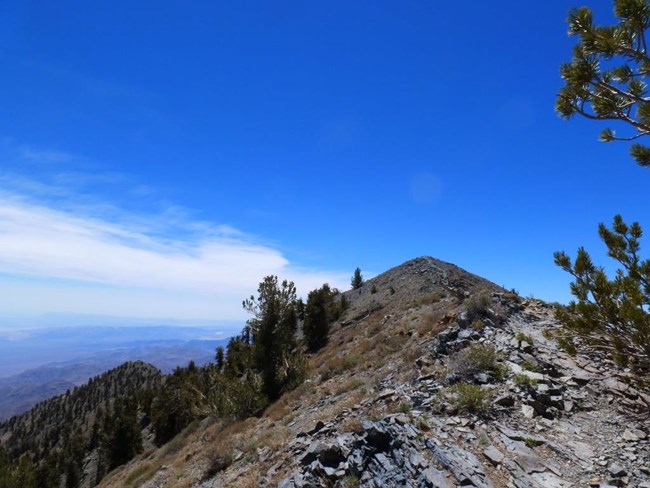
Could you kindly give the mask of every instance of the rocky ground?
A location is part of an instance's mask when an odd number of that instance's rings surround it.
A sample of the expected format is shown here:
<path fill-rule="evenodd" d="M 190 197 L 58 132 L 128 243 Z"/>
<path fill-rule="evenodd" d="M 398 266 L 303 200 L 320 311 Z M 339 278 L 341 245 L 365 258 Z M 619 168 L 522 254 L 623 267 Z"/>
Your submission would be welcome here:
<path fill-rule="evenodd" d="M 475 343 L 494 345 L 508 370 L 509 379 L 501 383 L 477 376 L 476 381 L 493 391 L 493 411 L 480 415 L 456 414 L 440 393 L 446 388 L 449 378 L 425 373 L 413 384 L 393 383 L 388 377 L 383 385 L 385 389 L 365 404 L 356 405 L 342 416 L 367 409 L 369 402 L 398 402 L 412 407 L 375 421 L 363 421 L 359 433 L 340 433 L 336 427 L 342 418 L 318 424 L 311 430 L 301 434 L 290 444 L 296 459 L 296 471 L 280 483 L 281 488 L 331 485 L 439 487 L 466 486 L 486 487 L 499 486 L 516 487 L 625 486 L 650 487 L 650 461 L 648 413 L 650 396 L 630 386 L 627 375 L 601 359 L 569 356 L 559 350 L 549 334 L 556 326 L 549 306 L 537 301 L 529 301 L 503 325 L 473 329 L 465 320 L 442 332 L 431 343 L 431 356 L 418 359 L 416 367 L 432 362 L 444 367 L 451 354 Z M 516 374 L 530 379 L 530 385 L 525 386 L 513 379 Z"/>

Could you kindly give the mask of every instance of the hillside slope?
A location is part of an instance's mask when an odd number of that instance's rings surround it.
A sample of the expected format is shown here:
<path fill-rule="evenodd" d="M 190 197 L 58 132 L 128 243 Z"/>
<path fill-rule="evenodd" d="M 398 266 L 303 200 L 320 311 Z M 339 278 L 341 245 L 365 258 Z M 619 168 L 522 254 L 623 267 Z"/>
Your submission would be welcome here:
<path fill-rule="evenodd" d="M 134 403 L 133 399 L 148 391 L 159 387 L 163 377 L 160 371 L 152 365 L 139 361 L 125 363 L 92 379 L 86 384 L 72 389 L 63 394 L 39 403 L 29 411 L 0 423 L 0 476 L 9 477 L 12 471 L 3 461 L 15 462 L 23 470 L 8 486 L 14 484 L 17 488 L 27 486 L 59 485 L 63 479 L 69 485 L 93 486 L 102 473 L 98 473 L 97 452 L 100 443 L 98 437 L 100 423 L 119 401 Z M 20 481 L 21 476 L 33 476 L 43 476 L 42 480 Z M 29 468 L 21 464 L 23 460 L 28 460 Z"/>
<path fill-rule="evenodd" d="M 328 345 L 310 358 L 309 379 L 271 405 L 261 417 L 232 423 L 210 418 L 194 424 L 159 450 L 151 449 L 101 482 L 103 487 L 228 487 L 403 486 L 442 487 L 465 486 L 488 487 L 650 486 L 647 414 L 650 407 L 650 394 L 631 385 L 627 374 L 602 357 L 569 356 L 559 350 L 551 334 L 558 326 L 550 306 L 538 300 L 523 300 L 493 284 L 452 265 L 429 258 L 417 258 L 368 281 L 361 289 L 345 292 L 351 306 L 331 332 Z"/>

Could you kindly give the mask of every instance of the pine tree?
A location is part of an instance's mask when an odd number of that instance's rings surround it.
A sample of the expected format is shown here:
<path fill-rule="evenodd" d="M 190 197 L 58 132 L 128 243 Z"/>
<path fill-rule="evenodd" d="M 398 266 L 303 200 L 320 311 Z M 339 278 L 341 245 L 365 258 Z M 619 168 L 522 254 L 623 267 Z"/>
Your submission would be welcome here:
<path fill-rule="evenodd" d="M 650 2 L 646 0 L 614 0 L 614 12 L 618 19 L 618 25 L 601 27 L 594 25 L 592 12 L 586 7 L 571 10 L 568 17 L 569 34 L 580 37 L 571 62 L 561 66 L 561 74 L 566 84 L 561 90 L 556 101 L 556 109 L 561 116 L 569 118 L 576 114 L 595 120 L 615 120 L 633 128 L 633 134 L 621 138 L 610 128 L 603 130 L 600 136 L 601 141 L 608 142 L 619 140 L 630 141 L 650 134 L 650 98 L 648 94 L 646 80 L 650 75 L 650 57 L 647 52 L 646 31 L 650 26 Z M 620 216 L 616 216 L 611 230 L 601 223 L 598 232 L 608 248 L 608 255 L 621 265 L 613 279 L 609 278 L 603 268 L 595 266 L 585 248 L 579 248 L 574 263 L 565 252 L 555 252 L 555 263 L 574 277 L 570 290 L 578 301 L 572 301 L 567 308 L 557 308 L 557 317 L 566 325 L 560 341 L 570 352 L 576 349 L 576 342 L 586 347 L 608 352 L 619 364 L 628 365 L 640 372 L 650 372 L 650 260 L 641 261 L 639 254 L 642 230 L 638 222 L 628 226 Z M 642 166 L 650 166 L 650 148 L 636 143 L 631 146 L 631 156 Z"/>
<path fill-rule="evenodd" d="M 295 333 L 297 328 L 296 295 L 296 289 L 294 284 L 285 280 L 279 285 L 277 276 L 266 276 L 259 286 L 257 299 L 253 296 L 243 302 L 243 308 L 254 316 L 247 321 L 252 337 L 252 346 L 253 360 L 255 369 L 261 373 L 264 393 L 271 400 L 278 398 L 284 388 L 288 387 L 295 380 L 296 370 L 291 356 L 297 354 L 296 350 Z"/>
<path fill-rule="evenodd" d="M 574 349 L 576 339 L 589 348 L 607 351 L 620 365 L 629 366 L 639 372 L 650 372 L 650 315 L 647 310 L 650 305 L 650 260 L 642 261 L 638 255 L 642 230 L 638 223 L 628 226 L 620 216 L 616 216 L 611 230 L 600 224 L 599 233 L 608 248 L 608 255 L 617 261 L 621 266 L 614 279 L 610 280 L 603 269 L 594 265 L 589 255 L 583 248 L 579 248 L 574 264 L 565 252 L 555 252 L 555 263 L 573 276 L 575 281 L 571 285 L 571 291 L 578 301 L 572 301 L 566 309 L 558 309 L 557 316 L 567 327 L 567 334 L 561 337 L 563 345 L 570 350 Z"/>
<path fill-rule="evenodd" d="M 223 346 L 218 346 L 216 350 L 216 354 L 215 358 L 216 362 L 216 366 L 220 372 L 223 368 L 224 364 L 224 359 L 225 355 Z"/>
<path fill-rule="evenodd" d="M 232 378 L 238 377 L 242 377 L 251 371 L 252 365 L 251 354 L 251 347 L 243 335 L 230 338 L 226 352 L 223 371 L 226 375 Z"/>
<path fill-rule="evenodd" d="M 108 432 L 108 460 L 109 470 L 126 463 L 143 450 L 141 431 L 137 419 L 137 406 L 134 402 L 126 400 L 117 400 L 115 404 L 112 416 L 109 423 L 111 428 Z"/>
<path fill-rule="evenodd" d="M 561 66 L 561 75 L 565 82 L 557 97 L 556 110 L 563 117 L 568 119 L 576 114 L 595 120 L 618 121 L 633 128 L 632 134 L 620 137 L 609 127 L 600 133 L 600 141 L 607 142 L 618 140 L 629 141 L 650 134 L 650 101 L 646 81 L 650 75 L 650 57 L 647 51 L 646 30 L 650 25 L 650 3 L 646 0 L 614 0 L 614 12 L 618 19 L 618 25 L 601 27 L 594 25 L 592 11 L 586 7 L 571 10 L 568 17 L 569 35 L 578 36 L 579 42 L 574 48 L 572 61 Z M 631 155 L 642 166 L 650 166 L 650 147 L 636 143 L 631 146 Z"/>
<path fill-rule="evenodd" d="M 351 280 L 351 285 L 352 289 L 359 289 L 363 284 L 363 278 L 361 272 L 361 270 L 358 266 L 355 270 Z"/>
<path fill-rule="evenodd" d="M 311 291 L 308 296 L 308 300 L 305 309 L 305 316 L 302 328 L 306 345 L 311 352 L 316 351 L 326 344 L 329 331 L 329 325 L 333 318 L 333 293 L 328 284 L 324 284 L 321 288 Z"/>

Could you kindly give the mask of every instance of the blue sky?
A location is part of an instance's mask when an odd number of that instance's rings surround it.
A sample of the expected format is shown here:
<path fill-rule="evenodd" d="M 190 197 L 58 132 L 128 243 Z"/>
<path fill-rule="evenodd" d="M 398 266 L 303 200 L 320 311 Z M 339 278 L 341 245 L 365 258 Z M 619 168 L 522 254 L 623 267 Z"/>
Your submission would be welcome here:
<path fill-rule="evenodd" d="M 346 288 L 356 265 L 370 276 L 422 254 L 443 259 L 527 295 L 567 302 L 569 278 L 553 265 L 552 252 L 586 246 L 600 263 L 605 251 L 597 238 L 596 225 L 620 212 L 626 219 L 650 222 L 645 195 L 649 174 L 627 157 L 628 146 L 597 142 L 600 124 L 583 120 L 562 121 L 553 111 L 560 63 L 569 60 L 573 41 L 567 37 L 565 19 L 572 2 L 449 2 L 401 1 L 255 2 L 5 2 L 0 10 L 0 317 L 26 318 L 55 312 L 185 320 L 243 320 L 242 299 L 254 292 L 263 275 L 272 273 L 295 280 L 302 295 L 325 281 Z M 611 2 L 589 1 L 598 21 L 611 22 Z"/>

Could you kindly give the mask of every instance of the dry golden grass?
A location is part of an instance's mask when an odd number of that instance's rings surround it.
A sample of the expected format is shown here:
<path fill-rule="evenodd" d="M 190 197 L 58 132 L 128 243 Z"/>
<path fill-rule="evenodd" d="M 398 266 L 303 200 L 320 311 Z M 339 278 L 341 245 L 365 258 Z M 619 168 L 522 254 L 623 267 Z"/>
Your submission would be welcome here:
<path fill-rule="evenodd" d="M 260 447 L 266 447 L 272 450 L 276 450 L 287 442 L 294 434 L 291 429 L 281 426 L 280 426 L 266 430 L 257 437 L 257 441 Z"/>
<path fill-rule="evenodd" d="M 291 410 L 288 404 L 288 400 L 286 397 L 282 397 L 276 401 L 269 406 L 265 411 L 264 415 L 269 418 L 275 421 L 284 418 Z"/>
<path fill-rule="evenodd" d="M 416 308 L 438 303 L 447 296 L 447 292 L 442 290 L 438 290 L 431 293 L 423 295 L 414 299 L 408 304 L 407 308 Z"/>
<path fill-rule="evenodd" d="M 361 433 L 363 431 L 362 422 L 359 418 L 355 417 L 347 417 L 340 422 L 338 427 L 341 432 L 349 432 L 357 434 Z"/>
<path fill-rule="evenodd" d="M 125 487 L 127 488 L 140 486 L 143 483 L 147 481 L 152 478 L 160 467 L 160 464 L 154 463 L 145 463 L 135 467 L 128 475 L 125 480 Z"/>
<path fill-rule="evenodd" d="M 233 486 L 244 488 L 258 488 L 260 485 L 260 475 L 262 466 L 256 465 L 249 465 L 249 469 L 243 474 L 236 478 L 231 486 L 235 487 Z"/>
<path fill-rule="evenodd" d="M 351 354 L 347 354 L 336 356 L 327 361 L 319 371 L 324 382 L 325 381 L 336 376 L 338 376 L 345 372 L 349 372 L 355 370 L 360 365 L 365 362 L 362 354 L 352 353 Z"/>
<path fill-rule="evenodd" d="M 357 389 L 361 387 L 366 385 L 365 381 L 359 378 L 355 378 L 353 377 L 344 382 L 334 389 L 334 394 L 337 396 Z"/>
<path fill-rule="evenodd" d="M 371 338 L 380 332 L 383 328 L 382 317 L 377 314 L 373 314 L 366 321 L 365 325 L 366 333 L 366 337 Z"/>

